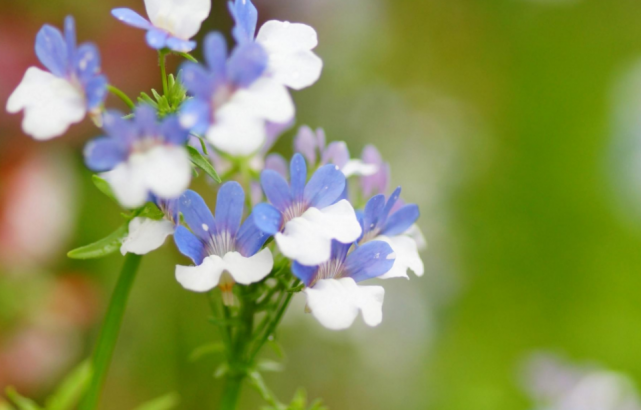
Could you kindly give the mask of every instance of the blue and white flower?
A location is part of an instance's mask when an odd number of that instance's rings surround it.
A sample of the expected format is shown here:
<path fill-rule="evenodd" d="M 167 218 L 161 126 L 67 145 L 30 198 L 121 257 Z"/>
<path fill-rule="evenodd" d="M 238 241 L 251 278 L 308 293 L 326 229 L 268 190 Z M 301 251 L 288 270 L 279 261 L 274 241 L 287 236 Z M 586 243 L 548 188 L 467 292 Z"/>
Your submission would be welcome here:
<path fill-rule="evenodd" d="M 424 272 L 424 265 L 418 252 L 417 240 L 408 234 L 418 218 L 420 214 L 417 204 L 398 205 L 401 190 L 399 186 L 387 200 L 384 195 L 377 195 L 371 198 L 367 203 L 364 210 L 359 216 L 363 229 L 363 236 L 359 240 L 359 244 L 365 244 L 371 241 L 382 241 L 388 243 L 394 251 L 396 258 L 394 265 L 380 277 L 383 279 L 401 277 L 408 278 L 407 273 L 408 269 L 413 271 L 418 276 L 422 276 Z"/>
<path fill-rule="evenodd" d="M 188 188 L 191 179 L 192 167 L 185 145 L 189 133 L 181 127 L 176 117 L 167 117 L 161 123 L 157 122 L 155 110 L 148 106 L 139 106 L 135 111 L 135 119 L 126 121 L 118 111 L 108 111 L 104 116 L 104 126 L 107 136 L 100 137 L 87 144 L 84 154 L 87 166 L 93 171 L 104 172 L 103 177 L 110 185 L 118 201 L 127 208 L 135 208 L 143 205 L 151 194 L 163 199 L 176 199 Z"/>
<path fill-rule="evenodd" d="M 342 141 L 335 141 L 326 146 L 326 138 L 323 129 L 318 128 L 315 132 L 307 126 L 302 126 L 294 140 L 294 146 L 296 151 L 302 153 L 311 164 L 316 164 L 318 160 L 320 165 L 331 163 L 337 165 L 346 177 L 357 176 L 371 176 L 377 173 L 379 168 L 376 164 L 366 163 L 360 159 L 354 159 L 350 158 L 349 150 L 346 143 Z"/>
<path fill-rule="evenodd" d="M 189 52 L 195 48 L 197 42 L 189 40 L 199 32 L 202 23 L 209 16 L 211 8 L 211 0 L 145 0 L 145 6 L 149 21 L 132 10 L 127 8 L 117 8 L 112 10 L 112 15 L 124 23 L 147 31 L 146 38 L 147 44 L 154 49 L 161 49 L 166 48 L 179 52 Z"/>
<path fill-rule="evenodd" d="M 231 288 L 235 282 L 244 285 L 260 281 L 270 273 L 273 266 L 273 258 L 269 249 L 260 250 L 269 236 L 257 228 L 251 214 L 241 226 L 245 197 L 243 189 L 236 181 L 226 183 L 219 189 L 214 217 L 202 198 L 193 191 L 187 191 L 179 198 L 179 208 L 189 229 L 179 225 L 174 235 L 175 243 L 182 254 L 192 259 L 196 266 L 177 266 L 175 274 L 178 281 L 184 288 L 197 292 L 206 292 L 220 285 L 226 303 L 231 304 Z"/>
<path fill-rule="evenodd" d="M 154 202 L 163 213 L 164 217 L 158 220 L 146 217 L 135 217 L 129 222 L 127 235 L 123 241 L 120 250 L 123 255 L 130 253 L 143 255 L 157 249 L 164 244 L 166 238 L 174 233 L 175 229 L 179 222 L 178 207 L 178 202 L 176 199 L 168 200 L 163 200 L 152 195 L 151 201 Z"/>
<path fill-rule="evenodd" d="M 37 140 L 47 140 L 64 134 L 71 124 L 78 123 L 89 113 L 96 114 L 106 97 L 107 89 L 107 78 L 100 73 L 100 55 L 96 46 L 90 43 L 76 44 L 75 20 L 69 15 L 65 20 L 64 35 L 55 27 L 48 25 L 42 27 L 36 37 L 35 50 L 38 58 L 48 71 L 35 67 L 28 68 L 21 82 L 8 99 L 6 108 L 9 113 L 24 111 L 22 126 L 23 131 Z"/>
<path fill-rule="evenodd" d="M 290 162 L 290 184 L 276 171 L 266 169 L 261 174 L 261 185 L 266 196 L 271 204 L 263 203 L 254 207 L 254 216 L 257 226 L 265 233 L 274 236 L 281 252 L 286 256 L 304 265 L 313 266 L 330 260 L 332 239 L 344 244 L 355 242 L 361 235 L 362 230 L 352 206 L 347 200 L 341 198 L 346 185 L 345 177 L 335 165 L 326 165 L 318 169 L 307 183 L 307 168 L 303 155 L 295 154 Z"/>
<path fill-rule="evenodd" d="M 371 241 L 361 246 L 355 245 L 355 249 L 350 252 L 353 244 L 342 244 L 336 241 L 332 241 L 332 250 L 330 260 L 316 266 L 305 266 L 295 262 L 292 267 L 292 273 L 306 284 L 305 292 L 307 299 L 307 306 L 316 319 L 324 326 L 330 329 L 337 330 L 348 328 L 354 321 L 360 311 L 366 324 L 374 327 L 382 322 L 382 307 L 384 296 L 384 289 L 380 286 L 358 286 L 357 282 L 378 277 L 391 269 L 394 264 L 394 253 L 392 249 L 387 243 L 380 241 Z"/>
<path fill-rule="evenodd" d="M 320 75 L 323 62 L 311 51 L 317 44 L 316 33 L 311 27 L 301 24 L 273 21 L 264 24 L 255 39 L 257 12 L 250 0 L 239 0 L 229 5 L 236 24 L 232 32 L 238 44 L 228 58 L 225 40 L 220 33 L 211 33 L 205 39 L 204 54 L 207 67 L 192 63 L 183 64 L 183 81 L 194 98 L 186 102 L 180 111 L 181 124 L 197 133 L 205 135 L 215 148 L 235 156 L 245 156 L 256 152 L 266 140 L 265 122 L 286 123 L 294 118 L 295 107 L 287 88 L 302 89 L 314 83 Z"/>

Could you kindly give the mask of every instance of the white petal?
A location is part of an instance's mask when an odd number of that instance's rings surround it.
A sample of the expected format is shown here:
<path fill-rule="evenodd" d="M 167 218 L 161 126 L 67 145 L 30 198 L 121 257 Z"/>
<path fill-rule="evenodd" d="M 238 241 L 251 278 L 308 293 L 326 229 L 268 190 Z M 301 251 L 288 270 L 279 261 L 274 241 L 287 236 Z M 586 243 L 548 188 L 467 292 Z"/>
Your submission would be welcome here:
<path fill-rule="evenodd" d="M 362 230 L 352 206 L 347 200 L 341 200 L 335 204 L 322 209 L 311 207 L 300 217 L 295 218 L 285 224 L 284 232 L 275 234 L 275 239 L 282 253 L 286 256 L 295 260 L 304 265 L 310 266 L 317 265 L 330 259 L 331 240 L 335 239 L 343 243 L 355 242 L 361 234 Z"/>
<path fill-rule="evenodd" d="M 320 76 L 323 65 L 322 60 L 311 51 L 317 44 L 317 35 L 313 28 L 305 24 L 284 22 L 272 20 L 265 23 L 261 28 L 257 36 L 257 40 L 266 50 L 269 57 L 268 70 L 274 79 L 287 86 L 298 90 L 309 86 L 316 82 Z"/>
<path fill-rule="evenodd" d="M 187 40 L 194 36 L 199 30 L 203 21 L 208 18 L 211 8 L 211 0 L 145 0 L 145 4 L 148 16 L 154 26 L 165 30 L 179 38 Z"/>
<path fill-rule="evenodd" d="M 6 108 L 9 113 L 16 113 L 24 109 L 24 116 L 22 124 L 23 131 L 34 138 L 40 140 L 44 140 L 59 136 L 65 133 L 71 124 L 81 121 L 86 116 L 86 109 L 83 91 L 73 85 L 65 79 L 57 77 L 50 73 L 35 67 L 30 67 L 26 72 L 21 82 L 8 99 Z"/>
<path fill-rule="evenodd" d="M 162 198 L 177 198 L 188 188 L 191 178 L 192 169 L 190 160 L 187 152 L 183 147 L 171 146 L 158 146 L 143 154 L 138 154 L 132 155 L 128 161 L 142 173 L 146 185 L 150 191 Z"/>
<path fill-rule="evenodd" d="M 417 224 L 412 224 L 403 234 L 409 236 L 415 240 L 418 250 L 421 251 L 427 249 L 427 242 L 421 230 Z"/>
<path fill-rule="evenodd" d="M 263 119 L 248 114 L 241 105 L 230 102 L 221 108 L 216 114 L 216 122 L 207 131 L 206 137 L 216 148 L 233 156 L 246 156 L 255 152 L 261 147 L 265 140 L 265 123 Z"/>
<path fill-rule="evenodd" d="M 375 174 L 378 170 L 378 166 L 374 164 L 369 164 L 365 163 L 361 160 L 357 159 L 350 159 L 343 167 L 341 170 L 346 177 L 355 176 L 353 175 L 362 176 L 370 176 Z"/>
<path fill-rule="evenodd" d="M 286 87 L 279 82 L 272 78 L 266 77 L 262 77 L 257 80 L 247 88 L 238 90 L 233 96 L 229 103 L 237 104 L 249 116 L 259 118 L 276 123 L 286 123 L 293 119 L 295 114 L 295 109 L 293 101 Z"/>
<path fill-rule="evenodd" d="M 313 315 L 323 326 L 333 330 L 339 330 L 347 328 L 352 324 L 358 314 L 359 310 L 362 312 L 365 323 L 370 326 L 376 326 L 382 322 L 382 307 L 384 296 L 384 289 L 379 286 L 358 286 L 352 278 L 342 278 L 340 279 L 326 279 L 320 280 L 311 288 L 306 288 L 307 304 Z"/>
<path fill-rule="evenodd" d="M 175 273 L 177 281 L 186 289 L 198 292 L 205 292 L 210 290 L 217 286 L 224 269 L 225 263 L 219 256 L 213 255 L 205 258 L 202 264 L 197 266 L 185 266 L 177 265 Z"/>
<path fill-rule="evenodd" d="M 419 277 L 424 274 L 424 265 L 420 257 L 415 240 L 409 236 L 401 235 L 389 237 L 385 236 L 380 236 L 374 239 L 388 243 L 393 250 L 395 255 L 395 261 L 392 269 L 378 278 L 385 279 L 401 277 L 408 278 L 407 272 L 409 268 Z"/>
<path fill-rule="evenodd" d="M 273 265 L 273 258 L 269 249 L 266 248 L 250 257 L 245 257 L 237 252 L 230 252 L 224 255 L 223 259 L 225 264 L 225 269 L 229 272 L 236 282 L 245 285 L 257 282 L 263 279 L 271 272 Z"/>
<path fill-rule="evenodd" d="M 128 163 L 121 163 L 111 171 L 101 174 L 101 175 L 109 184 L 116 198 L 123 207 L 128 208 L 136 208 L 143 205 L 147 201 L 148 195 L 148 190 L 141 172 L 137 172 L 137 168 L 133 167 Z"/>
<path fill-rule="evenodd" d="M 143 255 L 160 247 L 164 242 L 166 238 L 174 232 L 174 224 L 166 220 L 154 220 L 149 218 L 135 217 L 129 224 L 129 231 L 127 236 L 123 242 L 121 249 L 121 254 L 131 253 Z"/>

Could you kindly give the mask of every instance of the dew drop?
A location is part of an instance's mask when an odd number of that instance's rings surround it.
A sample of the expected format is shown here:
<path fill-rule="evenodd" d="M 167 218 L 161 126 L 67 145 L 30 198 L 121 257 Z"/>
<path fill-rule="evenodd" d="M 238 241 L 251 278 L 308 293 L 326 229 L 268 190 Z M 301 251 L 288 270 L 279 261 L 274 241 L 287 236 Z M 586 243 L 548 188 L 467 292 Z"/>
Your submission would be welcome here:
<path fill-rule="evenodd" d="M 208 225 L 207 225 L 203 223 L 202 225 L 202 229 L 207 232 L 209 231 L 209 229 Z"/>

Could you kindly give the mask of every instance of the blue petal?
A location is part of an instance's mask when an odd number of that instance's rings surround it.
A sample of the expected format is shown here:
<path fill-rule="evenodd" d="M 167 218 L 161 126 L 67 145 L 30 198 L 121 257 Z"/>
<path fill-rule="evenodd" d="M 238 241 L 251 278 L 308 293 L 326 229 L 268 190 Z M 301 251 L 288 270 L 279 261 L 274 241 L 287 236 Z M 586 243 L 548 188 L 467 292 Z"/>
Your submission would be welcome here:
<path fill-rule="evenodd" d="M 177 116 L 172 115 L 165 118 L 161 124 L 160 129 L 165 141 L 171 144 L 180 146 L 185 145 L 189 137 L 189 131 L 183 128 L 180 123 Z"/>
<path fill-rule="evenodd" d="M 112 170 L 117 165 L 125 160 L 127 156 L 127 147 L 120 143 L 116 139 L 105 137 L 99 137 L 86 144 L 84 151 L 85 162 L 88 168 L 96 172 L 103 172 Z"/>
<path fill-rule="evenodd" d="M 283 220 L 281 212 L 271 205 L 266 203 L 261 203 L 255 206 L 252 213 L 255 225 L 263 232 L 269 235 L 273 235 L 280 231 Z"/>
<path fill-rule="evenodd" d="M 318 208 L 323 208 L 336 202 L 342 194 L 344 190 L 346 182 L 344 174 L 334 165 L 327 164 L 317 170 L 311 178 L 304 191 L 304 199 L 308 205 Z"/>
<path fill-rule="evenodd" d="M 193 262 L 197 265 L 201 265 L 206 254 L 205 244 L 186 228 L 182 226 L 178 226 L 175 231 L 174 236 L 174 240 L 180 252 L 184 255 L 192 259 Z"/>
<path fill-rule="evenodd" d="M 226 41 L 222 34 L 218 32 L 212 32 L 207 35 L 204 40 L 204 47 L 203 52 L 205 60 L 210 70 L 219 78 L 224 78 L 226 70 L 227 50 L 227 46 Z"/>
<path fill-rule="evenodd" d="M 243 223 L 238 232 L 236 240 L 236 248 L 244 257 L 249 257 L 258 252 L 271 235 L 268 234 L 259 229 L 255 223 L 255 219 L 252 213 Z"/>
<path fill-rule="evenodd" d="M 268 155 L 265 159 L 265 165 L 264 163 L 265 168 L 276 172 L 284 178 L 288 177 L 287 176 L 288 170 L 288 165 L 286 160 L 279 154 L 274 153 Z"/>
<path fill-rule="evenodd" d="M 153 28 L 153 25 L 146 19 L 134 11 L 130 9 L 126 8 L 116 8 L 111 11 L 111 13 L 115 18 L 128 25 L 145 30 L 149 30 Z"/>
<path fill-rule="evenodd" d="M 68 61 L 67 63 L 69 67 L 74 64 L 76 45 L 76 34 L 75 21 L 72 16 L 66 16 L 64 23 L 64 33 L 66 46 L 68 55 L 67 56 Z"/>
<path fill-rule="evenodd" d="M 238 43 L 253 42 L 257 23 L 258 13 L 256 7 L 252 4 L 251 0 L 235 0 L 235 2 L 229 2 L 228 4 L 230 12 L 235 22 L 235 26 L 232 30 L 233 37 Z"/>
<path fill-rule="evenodd" d="M 210 98 L 213 91 L 211 83 L 212 83 L 210 75 L 202 65 L 191 62 L 186 62 L 180 66 L 181 79 L 186 89 L 193 95 L 205 99 Z"/>
<path fill-rule="evenodd" d="M 184 52 L 186 53 L 192 51 L 196 46 L 196 42 L 194 41 L 180 39 L 172 36 L 169 36 L 166 42 L 166 47 L 174 51 L 180 52 Z"/>
<path fill-rule="evenodd" d="M 399 185 L 390 196 L 388 199 L 382 214 L 379 223 L 381 225 L 385 224 L 386 219 L 387 219 L 399 198 L 401 193 L 401 188 Z"/>
<path fill-rule="evenodd" d="M 393 253 L 392 249 L 386 242 L 380 241 L 371 241 L 359 247 L 347 256 L 344 265 L 343 276 L 347 276 L 352 278 L 357 282 L 376 277 L 384 274 L 392 268 L 395 260 L 386 258 Z"/>
<path fill-rule="evenodd" d="M 348 252 L 352 245 L 352 243 L 345 244 L 340 242 L 336 240 L 332 240 L 331 245 L 331 260 L 337 260 L 343 262 L 346 258 Z"/>
<path fill-rule="evenodd" d="M 304 157 L 300 153 L 296 153 L 292 158 L 290 165 L 290 177 L 291 191 L 293 200 L 298 201 L 302 201 L 305 191 L 305 185 L 307 181 L 307 170 L 306 163 Z"/>
<path fill-rule="evenodd" d="M 245 194 L 240 184 L 235 181 L 231 181 L 222 185 L 219 190 L 217 196 L 217 200 L 215 214 L 215 218 L 217 225 L 217 232 L 228 231 L 234 238 L 238 231 L 242 217 L 244 208 Z"/>
<path fill-rule="evenodd" d="M 155 28 L 151 28 L 146 34 L 146 39 L 147 43 L 151 48 L 156 49 L 161 49 L 165 47 L 167 42 L 168 34 L 165 32 Z"/>
<path fill-rule="evenodd" d="M 139 132 L 139 136 L 152 136 L 158 134 L 158 128 L 156 112 L 151 106 L 145 105 L 140 105 L 135 108 L 134 116 L 135 122 Z"/>
<path fill-rule="evenodd" d="M 380 218 L 385 207 L 385 196 L 381 194 L 382 195 L 377 195 L 371 198 L 367 203 L 364 210 L 362 227 L 363 229 L 363 235 L 373 230 L 377 227 Z"/>
<path fill-rule="evenodd" d="M 268 55 L 262 46 L 256 43 L 246 43 L 240 45 L 235 48 L 229 60 L 227 68 L 228 76 L 231 82 L 241 87 L 248 87 L 264 73 L 267 67 Z"/>
<path fill-rule="evenodd" d="M 89 81 L 96 75 L 100 73 L 100 63 L 101 63 L 99 51 L 95 45 L 90 43 L 84 43 L 77 49 L 74 60 L 74 66 L 76 73 L 83 84 L 85 84 Z"/>
<path fill-rule="evenodd" d="M 293 274 L 305 284 L 305 286 L 309 286 L 313 281 L 318 271 L 319 266 L 306 266 L 294 261 L 291 269 Z"/>
<path fill-rule="evenodd" d="M 44 25 L 40 30 L 36 36 L 35 51 L 37 56 L 42 64 L 53 74 L 59 77 L 64 77 L 67 73 L 68 56 L 67 47 L 62 35 L 59 30 L 49 25 Z"/>
<path fill-rule="evenodd" d="M 120 141 L 123 145 L 130 146 L 135 141 L 137 133 L 135 124 L 131 121 L 122 118 L 124 114 L 116 110 L 108 110 L 103 116 L 103 128 L 108 135 L 113 138 Z"/>
<path fill-rule="evenodd" d="M 280 212 L 284 212 L 292 203 L 292 198 L 288 184 L 280 174 L 272 170 L 267 169 L 262 171 L 261 176 L 261 185 L 267 198 Z"/>
<path fill-rule="evenodd" d="M 92 110 L 97 107 L 104 102 L 107 96 L 107 87 L 108 83 L 107 79 L 104 75 L 100 75 L 94 77 L 86 83 L 85 88 L 85 92 L 87 101 L 87 105 L 90 110 Z"/>
<path fill-rule="evenodd" d="M 183 103 L 180 109 L 179 116 L 181 125 L 198 134 L 205 134 L 209 127 L 210 121 L 210 115 L 212 111 L 208 103 L 198 98 L 192 98 Z"/>
<path fill-rule="evenodd" d="M 381 233 L 390 236 L 402 234 L 404 232 L 417 220 L 420 215 L 419 209 L 416 204 L 408 204 L 403 207 L 389 216 Z"/>
<path fill-rule="evenodd" d="M 212 214 L 201 196 L 192 190 L 187 190 L 179 199 L 179 212 L 183 214 L 184 220 L 194 234 L 204 242 L 208 242 L 215 232 L 216 227 L 216 223 Z"/>

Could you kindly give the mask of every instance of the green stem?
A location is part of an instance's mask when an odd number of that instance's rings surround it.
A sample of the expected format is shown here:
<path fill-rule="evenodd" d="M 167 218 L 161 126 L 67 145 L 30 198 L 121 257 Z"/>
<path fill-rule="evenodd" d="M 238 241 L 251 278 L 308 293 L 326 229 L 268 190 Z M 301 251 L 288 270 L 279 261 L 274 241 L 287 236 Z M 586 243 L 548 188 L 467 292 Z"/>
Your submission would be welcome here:
<path fill-rule="evenodd" d="M 168 85 L 166 71 L 166 58 L 167 52 L 166 52 L 162 50 L 160 51 L 159 52 L 159 63 L 161 72 L 163 91 L 163 95 L 167 96 Z"/>
<path fill-rule="evenodd" d="M 223 394 L 220 405 L 220 410 L 235 410 L 237 406 L 240 395 L 242 384 L 244 378 L 244 374 L 235 374 L 227 377 L 224 388 Z"/>
<path fill-rule="evenodd" d="M 125 256 L 125 260 L 117 283 L 112 295 L 110 302 L 100 333 L 93 357 L 92 366 L 92 376 L 87 390 L 79 407 L 79 410 L 95 410 L 98 404 L 102 387 L 104 382 L 118 336 L 125 310 L 127 302 L 142 256 L 129 253 Z"/>
<path fill-rule="evenodd" d="M 135 110 L 135 105 L 129 97 L 122 91 L 116 87 L 111 85 L 107 85 L 107 88 L 109 92 L 110 92 L 121 99 L 131 110 Z"/>
<path fill-rule="evenodd" d="M 258 354 L 263 346 L 274 332 L 281 320 L 294 294 L 287 292 L 286 296 L 273 319 L 267 326 L 266 330 L 261 336 L 254 348 L 249 357 L 252 363 Z"/>

